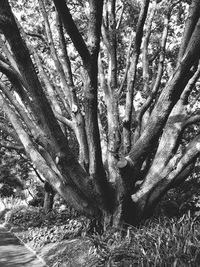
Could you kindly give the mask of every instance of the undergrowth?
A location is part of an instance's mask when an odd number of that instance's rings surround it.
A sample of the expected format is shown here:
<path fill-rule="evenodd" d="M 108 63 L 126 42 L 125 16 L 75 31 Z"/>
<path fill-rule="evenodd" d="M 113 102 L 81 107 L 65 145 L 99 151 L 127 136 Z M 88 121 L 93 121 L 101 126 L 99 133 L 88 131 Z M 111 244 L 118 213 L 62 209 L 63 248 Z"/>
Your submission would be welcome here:
<path fill-rule="evenodd" d="M 77 237 L 83 235 L 84 227 L 87 227 L 88 221 L 86 218 L 81 216 L 77 217 L 75 216 L 67 210 L 60 212 L 54 210 L 45 215 L 43 208 L 34 207 L 20 206 L 7 212 L 5 217 L 5 221 L 7 224 L 12 226 L 10 231 L 14 231 L 25 243 L 30 243 L 32 248 L 36 250 L 40 249 L 47 244 L 52 243 L 60 242 L 60 241 Z"/>
<path fill-rule="evenodd" d="M 190 180 L 177 189 L 174 189 L 170 191 L 159 205 L 160 207 L 153 217 L 138 227 L 127 226 L 126 228 L 118 229 L 111 228 L 100 235 L 98 233 L 88 234 L 88 229 L 90 221 L 84 217 L 72 214 L 69 210 L 61 212 L 53 211 L 46 215 L 41 208 L 26 207 L 22 206 L 14 209 L 7 213 L 5 221 L 21 228 L 17 233 L 24 242 L 31 244 L 35 250 L 39 250 L 47 244 L 59 244 L 64 240 L 71 239 L 88 240 L 90 249 L 87 249 L 87 256 L 85 262 L 80 266 L 91 267 L 111 266 L 128 267 L 134 266 L 143 267 L 196 267 L 200 266 L 200 214 L 199 210 L 200 204 L 199 185 L 199 181 L 194 182 Z M 51 267 L 56 266 L 66 266 L 66 252 L 58 251 L 56 246 L 53 252 L 55 262 Z"/>
<path fill-rule="evenodd" d="M 66 239 L 83 238 L 86 240 L 90 240 L 91 244 L 86 262 L 81 265 L 87 267 L 116 266 L 123 267 L 136 266 L 143 267 L 153 266 L 194 267 L 200 266 L 200 225 L 198 216 L 194 216 L 189 212 L 178 218 L 170 218 L 165 216 L 152 218 L 139 227 L 128 227 L 126 229 L 108 229 L 101 236 L 97 233 L 88 236 L 86 230 L 87 226 L 86 219 L 82 217 L 73 218 L 69 218 L 69 214 L 65 212 L 61 214 L 54 212 L 45 216 L 41 211 L 40 215 L 43 219 L 42 224 L 36 227 L 32 226 L 27 226 L 26 221 L 29 217 L 26 215 L 17 217 L 15 212 L 15 216 L 6 215 L 11 219 L 15 218 L 21 225 L 24 220 L 24 230 L 18 233 L 25 243 L 31 243 L 33 248 L 37 250 L 49 243 L 58 243 Z M 60 265 L 55 266 L 64 266 L 62 262 L 62 253 L 59 252 L 59 259 Z M 63 260 L 67 256 L 63 254 Z M 28 214 L 31 214 L 29 210 Z"/>
<path fill-rule="evenodd" d="M 143 267 L 154 266 L 163 267 L 168 266 L 179 267 L 200 266 L 200 226 L 198 217 L 194 218 L 189 213 L 177 219 L 164 217 L 151 219 L 144 225 L 137 228 L 129 227 L 124 234 L 124 230 L 111 230 L 106 232 L 102 235 L 96 235 L 91 237 L 94 245 L 92 250 L 90 252 L 92 256 L 85 266 L 138 266 Z"/>

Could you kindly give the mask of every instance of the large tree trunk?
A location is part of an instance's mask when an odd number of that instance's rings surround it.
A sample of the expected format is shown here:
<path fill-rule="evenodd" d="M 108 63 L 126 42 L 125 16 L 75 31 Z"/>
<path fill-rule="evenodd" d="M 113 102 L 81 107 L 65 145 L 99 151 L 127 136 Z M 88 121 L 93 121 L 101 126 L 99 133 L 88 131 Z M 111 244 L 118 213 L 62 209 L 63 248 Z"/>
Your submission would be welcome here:
<path fill-rule="evenodd" d="M 47 178 L 47 179 L 60 194 L 79 209 L 83 211 L 85 207 L 93 205 L 97 200 L 104 207 L 103 198 L 99 197 L 95 189 L 95 184 L 88 179 L 88 174 L 84 171 L 71 152 L 68 146 L 67 138 L 64 135 L 55 117 L 47 100 L 44 95 L 43 91 L 30 58 L 29 53 L 25 44 L 21 38 L 16 24 L 7 1 L 3 1 L 0 13 L 2 19 L 0 22 L 0 26 L 4 33 L 9 43 L 19 68 L 21 74 L 27 86 L 26 89 L 34 100 L 32 112 L 36 116 L 35 121 L 39 126 L 42 136 L 32 136 L 26 133 L 20 121 L 10 108 L 2 98 L 2 100 L 5 104 L 5 111 L 8 115 L 8 117 L 16 131 L 28 155 L 42 175 Z M 90 209 L 89 213 L 92 214 L 98 210 L 98 208 Z M 73 194 L 69 193 L 72 188 Z M 83 183 L 86 185 L 82 187 Z"/>
<path fill-rule="evenodd" d="M 131 66 L 124 72 L 124 79 L 119 89 L 117 42 L 118 38 L 117 33 L 120 22 L 116 22 L 116 0 L 109 0 L 105 3 L 107 10 L 102 27 L 102 37 L 107 53 L 107 73 L 99 56 L 100 47 L 103 1 L 89 0 L 88 5 L 88 27 L 87 36 L 82 36 L 75 23 L 65 0 L 53 0 L 59 16 L 58 26 L 63 60 L 60 59 L 55 47 L 48 16 L 43 0 L 39 1 L 45 23 L 45 28 L 51 54 L 53 60 L 61 82 L 60 88 L 54 85 L 43 68 L 42 63 L 35 50 L 31 50 L 35 57 L 35 63 L 39 68 L 41 83 L 36 72 L 27 47 L 21 35 L 8 2 L 0 0 L 0 29 L 9 44 L 8 52 L 4 47 L 4 54 L 0 54 L 0 70 L 5 77 L 9 79 L 12 86 L 0 82 L 0 99 L 2 108 L 17 135 L 17 142 L 22 145 L 28 157 L 53 190 L 46 188 L 45 209 L 47 213 L 51 209 L 54 189 L 72 206 L 79 211 L 89 216 L 105 220 L 108 224 L 118 225 L 122 223 L 136 224 L 151 214 L 161 197 L 171 188 L 187 178 L 200 152 L 200 138 L 198 134 L 186 147 L 180 143 L 185 127 L 200 120 L 199 115 L 189 118 L 187 107 L 188 96 L 200 76 L 200 66 L 198 62 L 200 55 L 200 33 L 199 2 L 194 0 L 189 11 L 190 17 L 188 21 L 176 68 L 166 84 L 162 85 L 162 80 L 169 21 L 172 8 L 167 9 L 160 47 L 159 63 L 151 82 L 152 93 L 148 96 L 150 89 L 148 46 L 152 21 L 155 13 L 154 6 L 147 27 L 143 47 L 141 47 L 149 4 L 148 0 L 143 1 L 136 29 L 135 41 L 131 57 L 131 43 L 127 57 L 131 59 Z M 74 79 L 66 48 L 65 37 L 62 26 L 66 30 L 81 58 L 84 78 L 80 100 L 76 92 Z M 133 118 L 133 100 L 141 49 L 143 49 L 143 78 L 146 101 L 138 113 L 138 116 Z M 104 94 L 104 98 L 108 130 L 101 129 L 102 134 L 107 136 L 107 167 L 103 165 L 99 121 L 98 95 L 99 91 Z M 73 130 L 79 143 L 79 161 L 71 151 L 65 129 L 66 126 Z M 123 95 L 126 99 L 124 120 L 119 115 L 119 101 L 126 80 L 127 87 Z M 135 137 L 131 134 L 131 130 L 135 130 Z M 16 92 L 23 104 L 15 96 Z M 132 128 L 133 122 L 139 123 Z M 15 60 L 9 59 L 12 54 Z M 1 47 L 6 45 L 0 42 Z M 123 132 L 122 137 L 119 130 Z"/>

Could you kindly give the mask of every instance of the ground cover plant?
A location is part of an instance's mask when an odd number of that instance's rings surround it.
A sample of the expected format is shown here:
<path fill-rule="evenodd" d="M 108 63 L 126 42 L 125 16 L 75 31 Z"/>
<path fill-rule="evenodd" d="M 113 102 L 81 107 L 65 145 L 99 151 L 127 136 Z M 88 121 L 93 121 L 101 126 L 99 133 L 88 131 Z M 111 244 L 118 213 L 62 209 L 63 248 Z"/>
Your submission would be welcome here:
<path fill-rule="evenodd" d="M 21 232 L 20 236 L 24 241 L 26 243 L 32 241 L 34 248 L 40 249 L 43 245 L 60 241 L 65 239 L 69 239 L 80 235 L 86 228 L 88 221 L 85 217 L 74 217 L 69 211 L 57 212 L 54 210 L 46 214 L 43 208 L 31 207 L 23 206 L 19 206 L 13 209 L 12 209 L 6 213 L 5 218 L 5 224 L 11 227 L 11 231 L 19 230 L 18 228 L 19 226 Z"/>
<path fill-rule="evenodd" d="M 22 240 L 38 252 L 47 245 L 54 244 L 54 247 L 49 246 L 46 258 L 49 266 L 67 266 L 67 262 L 74 261 L 74 266 L 136 266 L 187 266 L 199 266 L 200 262 L 200 226 L 199 217 L 192 217 L 190 212 L 179 217 L 171 218 L 165 216 L 153 218 L 137 228 L 129 227 L 125 229 L 108 229 L 100 236 L 97 232 L 89 236 L 83 226 L 84 221 L 79 218 L 63 220 L 58 221 L 56 226 L 47 221 L 39 226 L 27 226 L 25 222 L 25 227 L 21 229 L 23 221 L 19 224 L 20 230 L 12 229 Z M 87 256 L 84 260 L 83 265 L 76 265 L 74 258 L 81 256 L 65 243 L 61 243 L 67 240 L 75 240 L 73 247 L 80 244 L 80 239 L 90 242 L 86 252 Z M 15 226 L 20 222 L 16 221 Z M 51 259 L 48 263 L 48 258 Z"/>
<path fill-rule="evenodd" d="M 141 223 L 137 228 L 130 225 L 126 225 L 122 228 L 108 228 L 101 234 L 89 231 L 90 222 L 87 218 L 74 213 L 69 209 L 59 212 L 55 210 L 46 215 L 42 208 L 20 206 L 9 211 L 5 217 L 6 222 L 10 223 L 11 231 L 18 235 L 21 239 L 44 257 L 50 267 L 57 266 L 67 266 L 73 263 L 73 266 L 83 266 L 88 267 L 97 266 L 159 266 L 183 266 L 196 267 L 200 265 L 200 236 L 199 189 L 198 179 L 192 178 L 184 183 L 181 188 L 174 189 L 168 193 L 156 210 L 154 217 Z M 171 212 L 175 205 L 176 202 L 176 209 Z M 188 188 L 190 193 L 188 196 Z"/>

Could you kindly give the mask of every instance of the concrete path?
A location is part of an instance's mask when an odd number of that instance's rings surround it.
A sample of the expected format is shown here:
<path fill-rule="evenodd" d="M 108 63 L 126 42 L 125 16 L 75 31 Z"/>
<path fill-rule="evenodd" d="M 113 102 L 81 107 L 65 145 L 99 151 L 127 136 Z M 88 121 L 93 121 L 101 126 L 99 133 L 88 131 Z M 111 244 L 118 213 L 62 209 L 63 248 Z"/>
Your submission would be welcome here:
<path fill-rule="evenodd" d="M 0 267 L 47 267 L 47 265 L 40 259 L 30 250 L 20 242 L 20 240 L 11 233 L 7 231 L 4 227 L 0 226 Z"/>

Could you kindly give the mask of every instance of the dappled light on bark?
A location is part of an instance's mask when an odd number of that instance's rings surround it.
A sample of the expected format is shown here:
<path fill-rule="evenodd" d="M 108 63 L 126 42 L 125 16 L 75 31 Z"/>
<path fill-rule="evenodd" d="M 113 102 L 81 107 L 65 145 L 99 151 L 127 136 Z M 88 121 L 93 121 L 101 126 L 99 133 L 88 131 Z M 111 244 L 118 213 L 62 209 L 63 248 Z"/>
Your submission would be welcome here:
<path fill-rule="evenodd" d="M 0 129 L 8 135 L 12 141 L 0 140 L 0 145 L 17 151 L 32 162 L 33 167 L 45 181 L 46 188 L 45 207 L 46 213 L 51 210 L 54 193 L 58 192 L 72 207 L 105 225 L 138 224 L 141 220 L 151 216 L 157 204 L 168 190 L 184 182 L 191 173 L 200 152 L 199 123 L 200 119 L 198 107 L 199 100 L 200 52 L 200 26 L 199 1 L 193 0 L 190 5 L 184 1 L 155 1 L 125 2 L 121 0 L 90 0 L 85 2 L 58 0 L 48 1 L 40 0 L 35 3 L 23 1 L 19 3 L 5 0 L 0 2 L 0 95 L 1 111 L 8 125 L 0 122 Z M 31 15 L 27 16 L 26 9 Z"/>

